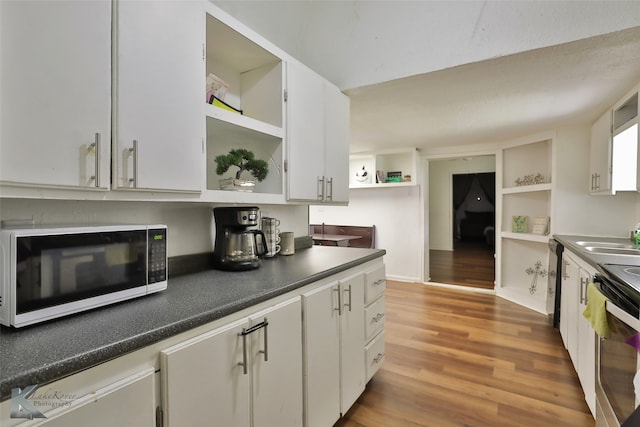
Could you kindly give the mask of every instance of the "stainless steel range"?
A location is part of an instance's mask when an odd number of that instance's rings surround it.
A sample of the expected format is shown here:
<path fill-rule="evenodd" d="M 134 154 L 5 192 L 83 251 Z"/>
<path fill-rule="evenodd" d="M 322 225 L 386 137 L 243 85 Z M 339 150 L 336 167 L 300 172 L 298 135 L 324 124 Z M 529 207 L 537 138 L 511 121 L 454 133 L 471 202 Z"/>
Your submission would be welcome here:
<path fill-rule="evenodd" d="M 596 427 L 604 427 L 637 426 L 636 416 L 640 416 L 640 409 L 636 411 L 640 402 L 634 386 L 634 380 L 640 368 L 640 359 L 637 347 L 640 347 L 640 321 L 639 317 L 640 297 L 640 266 L 628 265 L 606 264 L 599 266 L 600 274 L 596 275 L 595 281 L 599 289 L 609 300 L 606 304 L 611 335 L 608 339 L 600 338 L 597 344 Z"/>

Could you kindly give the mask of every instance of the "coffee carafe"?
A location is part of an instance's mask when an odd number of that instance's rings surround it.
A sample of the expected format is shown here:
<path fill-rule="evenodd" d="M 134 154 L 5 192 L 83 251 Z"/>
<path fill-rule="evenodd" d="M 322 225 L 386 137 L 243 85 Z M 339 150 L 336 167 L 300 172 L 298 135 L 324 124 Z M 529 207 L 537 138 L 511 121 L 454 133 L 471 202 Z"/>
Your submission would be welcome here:
<path fill-rule="evenodd" d="M 214 268 L 222 270 L 239 271 L 254 269 L 259 267 L 261 262 L 260 257 L 267 253 L 266 238 L 262 231 L 248 228 L 258 225 L 259 217 L 259 209 L 255 207 L 218 207 L 213 209 L 216 228 L 214 255 Z"/>

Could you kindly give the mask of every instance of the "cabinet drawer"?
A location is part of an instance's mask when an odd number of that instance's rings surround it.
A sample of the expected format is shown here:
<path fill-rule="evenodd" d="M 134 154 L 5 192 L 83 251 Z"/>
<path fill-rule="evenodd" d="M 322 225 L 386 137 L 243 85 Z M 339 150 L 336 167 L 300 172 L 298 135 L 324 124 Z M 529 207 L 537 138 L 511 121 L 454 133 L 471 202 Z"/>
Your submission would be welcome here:
<path fill-rule="evenodd" d="M 365 348 L 366 374 L 367 383 L 382 365 L 385 358 L 385 353 L 384 332 L 380 332 Z"/>
<path fill-rule="evenodd" d="M 384 290 L 386 287 L 385 272 L 385 268 L 384 264 L 383 264 L 365 273 L 365 304 L 367 305 L 374 301 Z"/>
<path fill-rule="evenodd" d="M 384 295 L 365 310 L 365 342 L 367 342 L 384 328 L 385 306 Z"/>

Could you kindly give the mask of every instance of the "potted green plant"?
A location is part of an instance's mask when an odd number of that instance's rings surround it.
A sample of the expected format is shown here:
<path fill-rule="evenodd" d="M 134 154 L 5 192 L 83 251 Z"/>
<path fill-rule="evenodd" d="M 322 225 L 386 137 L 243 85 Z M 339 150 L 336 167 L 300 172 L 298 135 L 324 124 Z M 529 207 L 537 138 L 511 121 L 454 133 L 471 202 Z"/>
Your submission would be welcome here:
<path fill-rule="evenodd" d="M 268 163 L 263 160 L 255 158 L 253 152 L 245 149 L 231 149 L 228 154 L 216 156 L 214 160 L 217 164 L 216 173 L 220 176 L 226 173 L 230 167 L 234 166 L 238 168 L 233 178 L 220 179 L 219 183 L 221 189 L 226 190 L 251 192 L 254 189 L 256 180 L 260 182 L 265 179 L 268 173 Z M 245 171 L 249 172 L 255 179 L 241 179 L 241 175 Z"/>

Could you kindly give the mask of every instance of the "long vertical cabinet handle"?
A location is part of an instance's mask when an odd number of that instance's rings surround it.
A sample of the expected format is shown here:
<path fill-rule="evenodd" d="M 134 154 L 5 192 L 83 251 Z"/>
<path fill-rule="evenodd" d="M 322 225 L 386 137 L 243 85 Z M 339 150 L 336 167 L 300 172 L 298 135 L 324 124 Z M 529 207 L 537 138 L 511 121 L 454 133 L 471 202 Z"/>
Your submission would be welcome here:
<path fill-rule="evenodd" d="M 322 177 L 318 177 L 317 182 L 317 200 L 324 200 L 325 196 L 325 178 L 323 175 Z"/>
<path fill-rule="evenodd" d="M 334 292 L 337 292 L 338 297 L 338 301 L 337 308 L 334 308 L 334 311 L 338 311 L 340 317 L 342 314 L 342 301 L 340 288 L 339 284 L 335 289 L 334 287 Z"/>
<path fill-rule="evenodd" d="M 242 366 L 243 368 L 243 374 L 246 375 L 248 374 L 247 353 L 246 338 L 247 334 L 245 328 L 243 328 L 241 333 L 239 334 L 242 338 L 243 356 L 243 360 L 242 362 L 238 362 L 238 366 Z"/>
<path fill-rule="evenodd" d="M 248 328 L 243 328 L 241 333 L 238 335 L 242 336 L 243 346 L 243 362 L 238 362 L 238 366 L 243 366 L 243 374 L 247 375 L 248 373 L 247 352 L 246 337 L 256 331 L 260 329 L 264 328 L 264 350 L 261 350 L 258 352 L 264 354 L 264 358 L 265 362 L 268 361 L 268 340 L 267 333 L 268 321 L 266 316 L 261 323 L 255 325 Z"/>
<path fill-rule="evenodd" d="M 348 288 L 343 291 L 344 292 L 348 292 L 349 297 L 348 301 L 349 302 L 343 305 L 346 307 L 348 307 L 349 312 L 353 311 L 352 310 L 352 285 L 349 285 Z"/>
<path fill-rule="evenodd" d="M 89 145 L 89 150 L 94 150 L 95 166 L 94 171 L 94 175 L 89 178 L 94 181 L 94 186 L 98 188 L 100 187 L 100 147 L 101 133 L 95 133 L 95 138 L 93 143 Z"/>
<path fill-rule="evenodd" d="M 332 201 L 333 189 L 333 177 L 331 177 L 327 179 L 326 188 L 327 186 L 326 196 L 326 200 L 328 201 Z"/>
<path fill-rule="evenodd" d="M 138 141 L 133 139 L 133 146 L 129 150 L 132 157 L 133 165 L 133 176 L 129 180 L 132 184 L 133 189 L 138 187 Z"/>
<path fill-rule="evenodd" d="M 268 360 L 268 337 L 267 333 L 268 329 L 268 322 L 266 316 L 261 323 L 261 324 L 264 329 L 263 344 L 264 342 L 264 350 L 260 350 L 259 353 L 262 353 L 264 356 L 264 361 L 267 362 Z"/>

